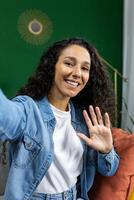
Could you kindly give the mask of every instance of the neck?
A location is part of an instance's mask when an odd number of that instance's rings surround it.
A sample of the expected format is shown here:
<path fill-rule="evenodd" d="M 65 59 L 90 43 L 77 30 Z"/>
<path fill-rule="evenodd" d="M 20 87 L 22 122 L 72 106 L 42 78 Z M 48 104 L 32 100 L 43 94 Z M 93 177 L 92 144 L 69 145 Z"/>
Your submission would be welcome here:
<path fill-rule="evenodd" d="M 51 104 L 57 108 L 63 111 L 67 111 L 68 110 L 68 106 L 69 98 L 67 99 L 57 98 L 53 96 L 55 95 L 51 96 L 53 95 L 48 95 L 48 99 Z"/>

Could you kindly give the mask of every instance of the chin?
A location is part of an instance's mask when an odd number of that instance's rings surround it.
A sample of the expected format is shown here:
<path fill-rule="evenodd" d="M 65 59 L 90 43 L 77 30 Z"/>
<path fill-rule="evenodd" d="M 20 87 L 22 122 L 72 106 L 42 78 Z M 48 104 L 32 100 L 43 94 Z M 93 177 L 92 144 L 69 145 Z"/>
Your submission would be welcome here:
<path fill-rule="evenodd" d="M 77 93 L 73 93 L 75 92 L 68 94 L 68 97 L 72 98 L 73 97 L 77 96 L 79 94 Z"/>
<path fill-rule="evenodd" d="M 69 98 L 70 98 L 74 97 L 78 95 L 80 91 L 76 90 L 78 91 L 68 90 L 64 90 L 63 95 Z"/>

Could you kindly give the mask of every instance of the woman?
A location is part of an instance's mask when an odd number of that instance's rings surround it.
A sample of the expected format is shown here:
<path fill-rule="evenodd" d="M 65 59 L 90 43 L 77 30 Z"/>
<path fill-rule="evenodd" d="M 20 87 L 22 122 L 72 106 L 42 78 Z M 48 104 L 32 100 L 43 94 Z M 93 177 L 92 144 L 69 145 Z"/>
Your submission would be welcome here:
<path fill-rule="evenodd" d="M 113 94 L 109 79 L 96 51 L 89 43 L 79 38 L 72 38 L 57 42 L 46 51 L 41 58 L 40 63 L 34 75 L 29 79 L 27 84 L 19 91 L 17 96 L 11 101 L 6 98 L 1 91 L 0 96 L 0 139 L 11 141 L 10 146 L 10 170 L 5 193 L 5 200 L 32 200 L 55 199 L 88 199 L 87 192 L 92 186 L 96 170 L 106 176 L 110 176 L 115 173 L 120 159 L 114 150 L 112 136 L 111 132 L 109 114 L 113 123 L 115 108 Z"/>

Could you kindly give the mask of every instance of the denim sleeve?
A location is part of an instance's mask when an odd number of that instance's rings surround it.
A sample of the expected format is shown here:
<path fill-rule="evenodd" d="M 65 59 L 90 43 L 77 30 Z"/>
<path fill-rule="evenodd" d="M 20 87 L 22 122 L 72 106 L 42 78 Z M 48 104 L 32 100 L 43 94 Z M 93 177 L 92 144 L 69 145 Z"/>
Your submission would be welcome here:
<path fill-rule="evenodd" d="M 0 89 L 0 140 L 4 141 L 7 140 L 15 140 L 20 136 L 24 129 L 26 124 L 26 115 L 25 108 L 23 104 L 23 100 L 19 101 L 12 101 L 6 98 L 6 97 Z"/>
<path fill-rule="evenodd" d="M 105 176 L 110 176 L 114 175 L 118 167 L 119 163 L 119 157 L 117 153 L 115 152 L 114 147 L 109 153 L 105 154 L 99 153 L 98 151 L 97 162 L 97 168 L 98 172 Z"/>

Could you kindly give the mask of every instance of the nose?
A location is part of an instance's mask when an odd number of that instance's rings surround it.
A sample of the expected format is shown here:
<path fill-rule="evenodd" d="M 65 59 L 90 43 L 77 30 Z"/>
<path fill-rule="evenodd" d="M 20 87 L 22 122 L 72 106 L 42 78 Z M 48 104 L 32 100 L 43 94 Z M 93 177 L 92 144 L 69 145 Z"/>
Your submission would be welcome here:
<path fill-rule="evenodd" d="M 73 77 L 78 78 L 82 77 L 81 76 L 81 68 L 79 66 L 75 66 L 77 67 L 74 67 L 73 72 L 72 76 L 73 74 Z"/>

